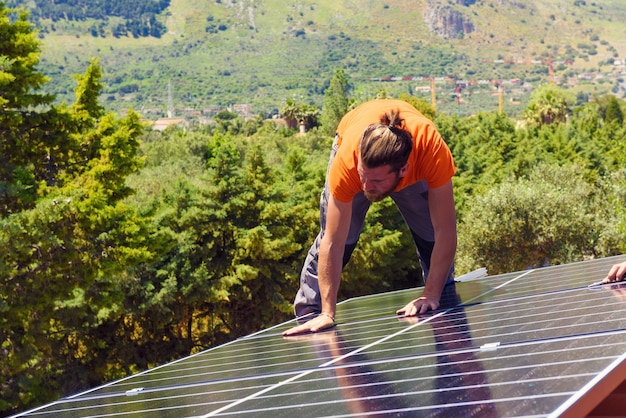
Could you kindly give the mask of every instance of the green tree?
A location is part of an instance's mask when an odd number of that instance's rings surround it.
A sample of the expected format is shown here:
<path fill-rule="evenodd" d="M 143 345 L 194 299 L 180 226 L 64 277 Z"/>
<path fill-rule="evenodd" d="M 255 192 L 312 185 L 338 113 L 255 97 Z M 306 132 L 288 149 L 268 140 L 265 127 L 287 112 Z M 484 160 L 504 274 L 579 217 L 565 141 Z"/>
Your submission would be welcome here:
<path fill-rule="evenodd" d="M 601 113 L 604 120 L 608 123 L 615 123 L 619 125 L 623 124 L 624 118 L 623 111 L 617 98 L 613 95 L 606 95 L 596 100 L 600 106 L 599 110 Z"/>
<path fill-rule="evenodd" d="M 72 110 L 77 117 L 82 117 L 87 121 L 92 121 L 103 116 L 104 112 L 104 108 L 98 103 L 98 98 L 103 86 L 100 80 L 102 76 L 101 68 L 99 66 L 99 60 L 93 58 L 90 65 L 85 74 L 75 76 L 78 83 L 75 91 L 76 99 L 72 106 Z"/>
<path fill-rule="evenodd" d="M 591 102 L 580 108 L 576 109 L 568 124 L 565 133 L 568 139 L 578 151 L 579 157 L 579 164 L 583 165 L 589 172 L 604 176 L 623 168 L 623 156 L 626 152 L 626 127 L 621 123 L 606 117 L 606 110 L 612 101 L 609 97 L 606 106 L 596 101 Z"/>
<path fill-rule="evenodd" d="M 604 255 L 613 255 L 622 253 L 626 253 L 626 169 L 621 168 L 603 178 L 606 192 L 606 196 L 604 210 L 615 214 L 615 219 L 609 219 L 607 223 L 606 233 L 603 236 L 602 243 L 606 249 Z"/>
<path fill-rule="evenodd" d="M 294 225 L 298 220 L 299 211 L 297 207 L 284 203 L 286 188 L 276 187 L 277 175 L 268 165 L 264 154 L 260 147 L 255 146 L 246 155 L 246 161 L 242 168 L 243 183 L 247 186 L 245 192 L 241 195 L 243 206 L 239 208 L 235 223 L 237 227 L 236 248 L 233 264 L 238 275 L 242 280 L 235 288 L 228 308 L 230 316 L 229 327 L 240 335 L 260 328 L 265 324 L 287 318 L 292 313 L 291 300 L 289 293 L 290 278 L 297 276 L 303 245 L 294 239 Z M 255 319 L 247 317 L 250 311 L 256 311 Z M 263 306 L 259 306 L 258 301 L 264 301 Z"/>
<path fill-rule="evenodd" d="M 529 103 L 523 113 L 522 117 L 529 126 L 536 126 L 540 127 L 554 123 L 562 123 L 566 121 L 569 112 L 569 108 L 574 99 L 566 91 L 552 85 L 544 85 L 532 92 Z"/>
<path fill-rule="evenodd" d="M 300 124 L 304 124 L 307 129 L 317 126 L 317 120 L 319 113 L 319 109 L 312 105 L 308 105 L 304 103 L 298 103 L 294 100 L 288 99 L 280 111 L 289 129 L 296 129 Z"/>
<path fill-rule="evenodd" d="M 137 114 L 131 113 L 123 119 L 104 114 L 98 104 L 100 69 L 93 62 L 84 75 L 78 77 L 77 100 L 72 106 L 52 106 L 49 97 L 31 92 L 45 80 L 35 69 L 39 54 L 24 14 L 11 15 L 11 10 L 0 8 L 1 32 L 14 35 L 0 38 L 1 51 L 10 51 L 11 57 L 2 78 L 5 85 L 0 116 L 3 159 L 0 216 L 0 309 L 0 412 L 11 412 L 92 386 L 117 375 L 108 354 L 116 332 L 111 325 L 123 310 L 123 297 L 116 279 L 128 267 L 153 257 L 150 226 L 135 210 L 121 202 L 132 192 L 125 183 L 125 177 L 141 168 L 141 159 L 137 157 L 138 138 L 144 129 Z"/>
<path fill-rule="evenodd" d="M 128 306 L 132 307 L 127 322 L 142 333 L 125 333 L 127 344 L 151 356 L 144 356 L 144 360 L 128 357 L 140 367 L 145 367 L 231 340 L 291 316 L 291 301 L 297 287 L 297 279 L 306 243 L 310 242 L 310 216 L 306 207 L 310 205 L 310 187 L 301 186 L 312 176 L 302 165 L 303 161 L 294 161 L 297 181 L 287 167 L 287 157 L 279 147 L 291 147 L 282 138 L 258 137 L 266 134 L 262 132 L 250 138 L 216 133 L 205 141 L 201 154 L 206 166 L 205 172 L 190 177 L 181 170 L 167 169 L 168 162 L 152 158 L 152 146 L 159 155 L 165 140 L 173 151 L 188 148 L 195 142 L 196 132 L 169 132 L 167 139 L 145 144 L 148 164 L 159 164 L 157 171 L 171 173 L 178 181 L 161 177 L 146 179 L 140 183 L 149 189 L 148 180 L 169 184 L 154 204 L 155 222 L 170 238 L 170 245 L 164 247 L 158 260 L 135 269 L 131 274 L 136 279 L 127 281 Z M 188 167 L 186 154 L 192 151 L 177 152 L 184 167 Z M 305 142 L 304 136 L 296 136 L 293 141 Z"/>
<path fill-rule="evenodd" d="M 0 1 L 0 27 L 3 35 L 1 41 L 2 49 L 0 73 L 0 82 L 2 87 L 0 99 L 0 108 L 4 111 L 25 109 L 31 106 L 37 106 L 51 103 L 54 98 L 52 96 L 35 92 L 47 82 L 47 78 L 35 69 L 39 62 L 40 45 L 36 37 L 36 33 L 28 19 L 28 12 L 23 9 L 14 9 L 6 8 L 4 3 Z"/>
<path fill-rule="evenodd" d="M 416 96 L 412 96 L 406 93 L 402 93 L 398 98 L 411 104 L 426 117 L 431 120 L 434 120 L 436 116 L 436 110 L 431 103 L 424 99 Z"/>
<path fill-rule="evenodd" d="M 341 299 L 375 293 L 419 286 L 423 284 L 420 267 L 413 238 L 397 208 L 391 199 L 386 199 L 372 205 L 367 215 L 365 224 L 357 245 L 343 274 L 338 296 Z"/>
<path fill-rule="evenodd" d="M 336 129 L 342 117 L 348 112 L 351 102 L 349 96 L 351 86 L 348 78 L 343 69 L 337 68 L 334 72 L 329 85 L 324 94 L 324 100 L 320 119 L 323 132 L 328 135 L 334 135 Z"/>
<path fill-rule="evenodd" d="M 98 156 L 86 161 L 86 172 L 67 180 L 64 186 L 47 188 L 45 197 L 38 200 L 34 207 L 2 218 L 0 242 L 4 249 L 0 261 L 2 281 L 0 287 L 1 305 L 5 307 L 5 314 L 0 322 L 2 346 L 8 368 L 1 369 L 3 381 L 13 383 L 2 387 L 2 397 L 14 407 L 24 406 L 83 389 L 112 376 L 99 374 L 106 373 L 107 344 L 94 337 L 94 331 L 122 309 L 123 295 L 119 293 L 113 277 L 132 264 L 147 260 L 152 256 L 148 237 L 151 231 L 133 209 L 119 202 L 129 193 L 123 178 L 140 166 L 133 152 L 137 145 L 136 137 L 142 128 L 136 115 L 118 122 L 109 116 L 99 123 L 96 132 L 84 135 L 101 144 Z"/>
<path fill-rule="evenodd" d="M 615 233 L 606 234 L 607 226 L 613 224 L 616 218 L 614 212 L 605 210 L 603 189 L 599 189 L 585 180 L 581 169 L 576 166 L 539 165 L 528 177 L 508 180 L 494 187 L 484 194 L 472 197 L 468 203 L 467 211 L 459 227 L 459 250 L 457 260 L 458 273 L 463 273 L 479 267 L 487 267 L 490 275 L 582 260 L 584 258 L 616 253 L 619 249 Z"/>
<path fill-rule="evenodd" d="M 36 92 L 48 81 L 44 75 L 36 70 L 39 60 L 39 45 L 32 25 L 28 20 L 28 14 L 23 10 L 6 8 L 4 3 L 0 2 L 0 88 L 0 153 L 2 160 L 0 167 L 0 215 L 5 215 L 33 205 L 36 198 L 40 182 L 48 177 L 46 172 L 53 163 L 48 153 L 51 139 L 44 132 L 51 130 L 48 120 L 57 120 L 50 110 L 51 118 L 45 113 L 38 113 L 32 109 L 38 106 L 46 107 L 53 101 L 54 97 Z"/>
<path fill-rule="evenodd" d="M 462 118 L 440 114 L 435 120 L 438 130 L 450 148 L 455 160 L 457 173 L 453 180 L 458 217 L 462 218 L 466 200 L 470 196 L 482 193 L 487 189 L 500 182 L 511 174 L 517 174 L 519 167 L 518 157 L 523 144 L 516 132 L 514 123 L 506 115 L 495 112 L 489 113 L 478 113 L 474 118 Z"/>

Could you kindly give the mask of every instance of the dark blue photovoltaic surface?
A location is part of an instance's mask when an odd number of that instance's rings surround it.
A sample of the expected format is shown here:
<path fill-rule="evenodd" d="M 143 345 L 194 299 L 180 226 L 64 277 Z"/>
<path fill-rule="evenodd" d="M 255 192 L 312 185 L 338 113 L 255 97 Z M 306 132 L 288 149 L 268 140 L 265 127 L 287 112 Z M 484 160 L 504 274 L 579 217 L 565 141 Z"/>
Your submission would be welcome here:
<path fill-rule="evenodd" d="M 338 325 L 328 332 L 283 338 L 281 333 L 295 324 L 291 321 L 218 347 L 22 414 L 29 417 L 131 417 L 266 416 L 270 417 L 369 416 L 469 417 L 559 416 L 571 412 L 578 400 L 592 395 L 597 383 L 615 370 L 626 356 L 626 283 L 588 287 L 603 278 L 612 265 L 626 258 L 621 256 L 468 280 L 446 286 L 440 310 L 415 318 L 398 317 L 394 312 L 420 293 L 420 288 L 351 299 L 338 304 Z"/>

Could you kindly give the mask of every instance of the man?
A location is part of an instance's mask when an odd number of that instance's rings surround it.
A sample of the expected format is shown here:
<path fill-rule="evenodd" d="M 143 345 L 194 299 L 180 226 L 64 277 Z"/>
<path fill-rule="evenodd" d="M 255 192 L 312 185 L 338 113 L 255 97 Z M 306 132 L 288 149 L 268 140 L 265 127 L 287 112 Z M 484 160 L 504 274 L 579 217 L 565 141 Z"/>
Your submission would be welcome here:
<path fill-rule="evenodd" d="M 284 335 L 321 331 L 334 325 L 337 297 L 342 271 L 356 245 L 370 204 L 390 196 L 396 204 L 413 235 L 425 280 L 425 287 L 422 295 L 396 312 L 410 317 L 437 308 L 442 291 L 447 282 L 452 282 L 453 264 L 457 243 L 455 210 L 451 178 L 455 172 L 454 162 L 449 149 L 437 131 L 433 123 L 405 101 L 382 99 L 364 103 L 345 115 L 338 126 L 330 158 L 325 184 L 320 203 L 320 218 L 321 230 L 309 251 L 302 270 L 299 290 L 293 303 L 296 316 L 319 314 L 305 323 L 287 330 Z"/>

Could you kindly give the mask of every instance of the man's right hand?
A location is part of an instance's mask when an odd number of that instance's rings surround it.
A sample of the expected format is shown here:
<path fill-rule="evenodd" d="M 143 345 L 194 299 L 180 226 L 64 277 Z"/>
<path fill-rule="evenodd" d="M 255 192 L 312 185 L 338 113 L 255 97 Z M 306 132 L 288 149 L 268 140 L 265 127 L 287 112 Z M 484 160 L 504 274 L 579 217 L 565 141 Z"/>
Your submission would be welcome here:
<path fill-rule="evenodd" d="M 313 333 L 327 329 L 332 327 L 335 325 L 335 321 L 331 316 L 323 314 L 320 315 L 301 325 L 291 328 L 284 332 L 283 331 L 283 336 L 288 336 L 301 334 L 306 333 Z"/>
<path fill-rule="evenodd" d="M 438 309 L 439 305 L 439 301 L 430 299 L 423 296 L 410 302 L 401 309 L 397 310 L 396 314 L 400 315 L 404 315 L 408 317 L 413 316 L 420 314 L 424 314 L 430 310 L 434 310 Z"/>

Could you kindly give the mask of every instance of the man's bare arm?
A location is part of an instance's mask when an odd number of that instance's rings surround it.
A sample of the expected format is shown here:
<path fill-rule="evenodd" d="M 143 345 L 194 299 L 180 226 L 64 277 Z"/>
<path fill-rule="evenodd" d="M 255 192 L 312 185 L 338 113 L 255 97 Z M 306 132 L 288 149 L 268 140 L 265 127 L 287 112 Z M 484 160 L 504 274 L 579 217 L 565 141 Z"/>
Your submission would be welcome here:
<path fill-rule="evenodd" d="M 440 297 L 455 256 L 457 243 L 456 219 L 452 184 L 451 180 L 441 187 L 429 189 L 428 193 L 430 216 L 434 228 L 435 242 L 431 257 L 429 274 L 421 297 L 412 301 L 396 313 L 411 316 L 439 308 Z"/>
<path fill-rule="evenodd" d="M 351 218 L 352 204 L 339 201 L 330 196 L 327 209 L 326 226 L 320 245 L 318 264 L 318 278 L 322 307 L 322 314 L 300 326 L 294 327 L 284 332 L 285 336 L 308 332 L 316 332 L 332 326 L 336 312 L 337 294 L 341 280 L 343 255 Z"/>

